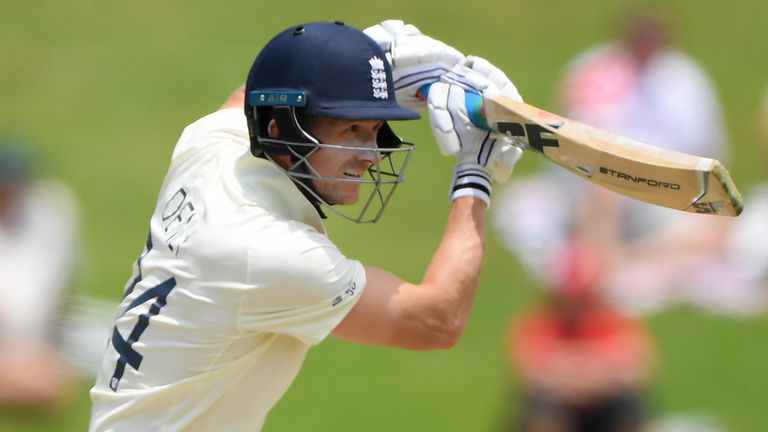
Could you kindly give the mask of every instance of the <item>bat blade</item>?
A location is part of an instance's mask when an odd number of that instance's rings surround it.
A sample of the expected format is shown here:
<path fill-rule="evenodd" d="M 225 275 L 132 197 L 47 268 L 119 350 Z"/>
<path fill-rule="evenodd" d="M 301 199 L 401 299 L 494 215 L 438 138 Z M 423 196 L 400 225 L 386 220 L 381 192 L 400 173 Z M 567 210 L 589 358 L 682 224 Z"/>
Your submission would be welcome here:
<path fill-rule="evenodd" d="M 555 163 L 583 178 L 624 195 L 654 204 L 687 212 L 733 216 L 739 215 L 743 208 L 742 197 L 725 167 L 717 160 L 664 149 L 643 143 L 556 115 L 527 104 L 501 97 L 483 99 L 483 115 L 491 128 L 507 135 L 521 138 L 530 150 L 536 151 Z"/>

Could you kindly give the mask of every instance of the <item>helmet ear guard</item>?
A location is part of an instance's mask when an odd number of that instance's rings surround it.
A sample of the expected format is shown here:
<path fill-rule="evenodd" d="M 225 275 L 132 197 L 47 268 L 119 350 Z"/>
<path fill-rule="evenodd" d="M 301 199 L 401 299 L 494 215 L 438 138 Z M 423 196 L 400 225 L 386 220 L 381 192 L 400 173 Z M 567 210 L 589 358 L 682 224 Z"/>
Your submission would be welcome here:
<path fill-rule="evenodd" d="M 246 105 L 245 113 L 249 132 L 250 144 L 250 149 L 253 156 L 259 157 L 263 157 L 263 150 L 260 141 L 260 137 L 264 136 L 268 136 L 268 122 L 271 117 L 271 109 L 267 108 L 259 108 L 252 106 Z M 256 113 L 259 111 L 263 111 L 260 113 Z"/>
<path fill-rule="evenodd" d="M 246 113 L 251 141 L 251 153 L 258 157 L 265 157 L 264 153 L 277 154 L 291 154 L 303 156 L 310 152 L 313 146 L 305 146 L 301 145 L 288 148 L 291 143 L 319 144 L 318 140 L 305 130 L 301 125 L 298 118 L 296 108 L 306 106 L 306 93 L 298 91 L 251 91 L 247 96 Z M 274 119 L 279 131 L 279 136 L 273 139 L 269 134 L 269 124 Z"/>
<path fill-rule="evenodd" d="M 384 122 L 382 126 L 379 130 L 377 136 L 377 145 L 384 153 L 385 149 L 392 149 L 399 148 L 403 144 L 403 140 L 396 134 L 390 126 L 388 122 Z"/>

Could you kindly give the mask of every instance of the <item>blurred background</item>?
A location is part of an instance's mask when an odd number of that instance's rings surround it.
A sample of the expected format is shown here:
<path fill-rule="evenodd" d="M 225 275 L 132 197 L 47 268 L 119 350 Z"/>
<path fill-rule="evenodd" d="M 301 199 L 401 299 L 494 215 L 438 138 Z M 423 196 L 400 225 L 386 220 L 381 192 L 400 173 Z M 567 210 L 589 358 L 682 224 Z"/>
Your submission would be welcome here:
<path fill-rule="evenodd" d="M 320 0 L 312 2 L 198 1 L 71 2 L 2 0 L 0 19 L 0 135 L 15 137 L 35 154 L 35 175 L 65 184 L 77 206 L 76 264 L 55 322 L 57 347 L 70 370 L 62 391 L 38 403 L 10 403 L 0 409 L 0 431 L 83 431 L 89 420 L 90 365 L 96 363 L 110 329 L 111 308 L 121 296 L 133 262 L 142 249 L 152 209 L 175 142 L 184 126 L 216 109 L 234 88 L 242 84 L 253 58 L 271 36 L 290 25 L 307 21 L 340 19 L 361 29 L 387 18 L 400 18 L 467 53 L 487 58 L 507 73 L 528 103 L 562 113 L 559 91 L 566 65 L 586 49 L 618 37 L 628 1 L 480 0 L 471 2 L 401 1 L 370 3 L 348 0 Z M 504 431 L 521 416 L 520 395 L 525 382 L 509 356 L 508 326 L 543 295 L 542 283 L 503 239 L 494 220 L 483 278 L 471 320 L 460 344 L 450 351 L 424 353 L 354 345 L 330 339 L 311 351 L 297 380 L 269 417 L 265 431 Z M 650 416 L 702 430 L 763 431 L 768 423 L 764 394 L 768 388 L 768 317 L 762 309 L 741 315 L 681 302 L 637 313 L 653 346 L 655 365 L 646 384 Z M 761 136 L 761 115 L 768 85 L 767 3 L 760 0 L 669 0 L 655 4 L 664 7 L 675 44 L 705 70 L 718 96 L 728 146 L 727 167 L 745 195 L 768 176 L 765 138 Z M 448 206 L 447 194 L 454 160 L 439 157 L 426 120 L 393 125 L 400 135 L 419 145 L 406 174 L 409 180 L 399 189 L 378 226 L 355 225 L 332 215 L 326 224 L 331 237 L 348 256 L 396 272 L 404 278 L 418 280 L 440 238 Z M 521 161 L 511 181 L 539 173 L 548 163 L 529 153 Z M 52 210 L 45 215 L 55 219 L 62 215 Z"/>

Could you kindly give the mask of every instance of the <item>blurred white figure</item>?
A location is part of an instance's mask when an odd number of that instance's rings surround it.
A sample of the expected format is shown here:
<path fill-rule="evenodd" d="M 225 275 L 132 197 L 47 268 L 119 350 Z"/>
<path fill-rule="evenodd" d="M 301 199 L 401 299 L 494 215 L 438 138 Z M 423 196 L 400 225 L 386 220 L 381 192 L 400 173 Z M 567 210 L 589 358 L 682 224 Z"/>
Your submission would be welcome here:
<path fill-rule="evenodd" d="M 721 111 L 713 85 L 704 71 L 690 58 L 671 45 L 668 25 L 662 15 L 653 11 L 632 11 L 620 40 L 592 48 L 580 55 L 567 66 L 561 92 L 561 103 L 568 117 L 668 149 L 720 159 L 727 157 L 727 146 Z"/>
<path fill-rule="evenodd" d="M 495 224 L 506 244 L 528 266 L 536 270 L 534 276 L 547 283 L 548 260 L 569 235 L 576 234 L 594 243 L 609 255 L 603 290 L 612 303 L 633 314 L 651 313 L 673 303 L 689 303 L 714 312 L 739 315 L 750 315 L 764 310 L 766 302 L 745 268 L 742 255 L 749 253 L 759 235 L 747 220 L 760 213 L 751 202 L 734 227 L 731 219 L 685 213 L 640 202 L 597 187 L 560 169 L 548 168 L 542 175 L 512 185 L 502 193 L 495 208 Z M 571 118 L 660 147 L 723 160 L 727 159 L 727 145 L 720 108 L 711 81 L 695 62 L 671 46 L 666 22 L 655 12 L 641 11 L 632 14 L 621 40 L 590 49 L 567 66 L 561 94 L 564 114 Z"/>
<path fill-rule="evenodd" d="M 20 147 L 5 144 L 0 146 L 0 404 L 41 405 L 55 402 L 65 393 L 70 367 L 62 358 L 55 345 L 60 309 L 72 281 L 77 247 L 79 213 L 72 194 L 60 183 L 36 178 L 32 173 L 31 157 Z"/>
<path fill-rule="evenodd" d="M 620 268 L 613 272 L 613 279 L 609 284 L 614 294 L 623 296 L 624 303 L 644 300 L 639 296 L 631 296 L 631 290 L 637 290 L 649 298 L 647 286 L 656 290 L 656 297 L 674 297 L 710 311 L 736 316 L 749 316 L 763 313 L 768 307 L 768 241 L 768 178 L 746 193 L 745 210 L 738 218 L 692 218 L 687 225 L 675 225 L 676 233 L 667 233 L 666 248 L 652 243 L 643 250 L 634 244 L 636 252 L 630 256 L 632 260 L 624 259 Z M 762 156 L 768 152 L 768 93 L 762 109 L 762 125 L 764 130 Z M 615 289 L 619 284 L 627 288 L 623 290 Z"/>

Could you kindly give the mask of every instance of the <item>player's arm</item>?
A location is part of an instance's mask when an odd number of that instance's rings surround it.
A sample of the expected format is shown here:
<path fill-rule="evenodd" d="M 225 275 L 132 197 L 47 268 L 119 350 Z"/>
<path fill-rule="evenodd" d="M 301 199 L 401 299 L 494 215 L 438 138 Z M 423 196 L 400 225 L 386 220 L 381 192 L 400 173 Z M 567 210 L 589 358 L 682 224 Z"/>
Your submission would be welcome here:
<path fill-rule="evenodd" d="M 443 238 L 429 265 L 422 281 L 418 284 L 406 282 L 390 272 L 371 267 L 366 268 L 367 283 L 362 295 L 352 310 L 333 333 L 337 337 L 356 342 L 386 345 L 415 349 L 434 349 L 451 347 L 458 341 L 466 325 L 481 273 L 486 239 L 487 209 L 490 204 L 491 178 L 506 179 L 523 151 L 499 133 L 478 129 L 468 118 L 464 94 L 466 89 L 481 92 L 492 86 L 496 89 L 500 87 L 487 79 L 491 72 L 499 71 L 480 59 L 471 58 L 454 68 L 457 73 L 432 85 L 429 91 L 429 114 L 433 132 L 443 154 L 455 154 L 458 158 L 451 193 L 452 204 Z M 473 82 L 477 87 L 468 88 L 462 83 Z M 509 80 L 502 74 L 505 86 Z"/>
<path fill-rule="evenodd" d="M 466 197 L 453 202 L 443 238 L 420 284 L 408 283 L 389 271 L 366 266 L 366 288 L 354 308 L 334 331 L 334 336 L 354 342 L 393 346 L 415 349 L 434 349 L 451 347 L 457 342 L 467 322 L 474 295 L 479 281 L 484 254 L 487 212 L 485 203 L 478 198 Z"/>

